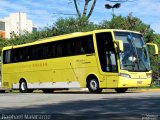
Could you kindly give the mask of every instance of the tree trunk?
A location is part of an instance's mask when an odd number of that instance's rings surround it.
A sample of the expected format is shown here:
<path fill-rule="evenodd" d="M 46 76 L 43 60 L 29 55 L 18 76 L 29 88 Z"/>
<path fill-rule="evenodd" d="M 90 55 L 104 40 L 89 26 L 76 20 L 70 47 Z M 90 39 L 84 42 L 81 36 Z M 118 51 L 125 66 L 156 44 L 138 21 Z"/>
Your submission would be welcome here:
<path fill-rule="evenodd" d="M 87 14 L 87 18 L 89 18 L 91 16 L 96 3 L 96 0 L 94 0 L 92 6 L 88 15 Z"/>
<path fill-rule="evenodd" d="M 81 18 L 81 14 L 78 8 L 77 1 L 78 0 L 74 0 L 74 4 L 79 18 L 80 16 Z"/>
<path fill-rule="evenodd" d="M 88 6 L 89 0 L 85 0 L 84 11 L 83 12 L 83 16 L 86 16 Z"/>

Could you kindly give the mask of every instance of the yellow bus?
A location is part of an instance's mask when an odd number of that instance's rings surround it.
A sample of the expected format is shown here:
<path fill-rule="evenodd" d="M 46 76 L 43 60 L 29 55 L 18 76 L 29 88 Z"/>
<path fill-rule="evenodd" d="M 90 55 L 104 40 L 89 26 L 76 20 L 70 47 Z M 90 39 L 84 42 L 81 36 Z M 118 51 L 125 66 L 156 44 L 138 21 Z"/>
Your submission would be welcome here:
<path fill-rule="evenodd" d="M 88 32 L 81 32 L 75 33 L 52 37 L 41 40 L 34 42 L 21 45 L 12 46 L 4 47 L 2 51 L 2 87 L 6 89 L 18 89 L 21 93 L 31 92 L 37 89 L 42 90 L 46 93 L 59 89 L 82 88 L 88 88 L 89 91 L 93 93 L 100 93 L 103 89 L 108 88 L 115 89 L 119 93 L 126 92 L 127 88 L 150 86 L 152 77 L 152 74 L 147 46 L 148 45 L 153 45 L 155 48 L 155 54 L 158 54 L 158 49 L 156 45 L 152 43 L 145 43 L 143 38 L 141 34 L 137 32 L 123 30 L 107 29 L 102 30 L 96 30 Z"/>

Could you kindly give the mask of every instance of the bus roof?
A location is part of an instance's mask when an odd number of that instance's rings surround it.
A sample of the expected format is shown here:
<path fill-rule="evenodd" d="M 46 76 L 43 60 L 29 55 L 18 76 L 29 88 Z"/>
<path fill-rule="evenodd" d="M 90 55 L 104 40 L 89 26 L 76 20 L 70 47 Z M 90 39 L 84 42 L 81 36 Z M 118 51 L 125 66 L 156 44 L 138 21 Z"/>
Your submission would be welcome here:
<path fill-rule="evenodd" d="M 49 37 L 41 39 L 38 40 L 33 42 L 19 45 L 14 45 L 8 46 L 3 48 L 2 50 L 12 49 L 14 48 L 18 48 L 22 47 L 29 46 L 37 44 L 45 43 L 54 41 L 66 39 L 71 38 L 77 37 L 81 36 L 88 35 L 95 33 L 104 32 L 111 32 L 115 31 L 124 32 L 131 32 L 139 34 L 141 33 L 133 31 L 127 30 L 113 29 L 99 29 L 101 30 L 97 30 L 86 32 L 78 32 L 67 34 L 56 36 Z"/>
<path fill-rule="evenodd" d="M 113 31 L 122 32 L 130 32 L 134 33 L 141 34 L 140 32 L 128 30 L 116 29 L 101 29 L 99 30 L 94 30 L 93 32 L 97 33 L 100 32 L 112 31 L 115 32 Z"/>

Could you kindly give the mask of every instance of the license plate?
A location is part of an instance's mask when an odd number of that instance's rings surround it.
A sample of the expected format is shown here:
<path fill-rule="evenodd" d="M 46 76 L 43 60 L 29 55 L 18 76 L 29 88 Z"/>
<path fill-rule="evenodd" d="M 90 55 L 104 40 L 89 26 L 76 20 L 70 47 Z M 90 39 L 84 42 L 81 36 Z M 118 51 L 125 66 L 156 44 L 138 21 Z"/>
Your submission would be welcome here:
<path fill-rule="evenodd" d="M 142 84 L 142 81 L 137 81 L 137 84 Z"/>

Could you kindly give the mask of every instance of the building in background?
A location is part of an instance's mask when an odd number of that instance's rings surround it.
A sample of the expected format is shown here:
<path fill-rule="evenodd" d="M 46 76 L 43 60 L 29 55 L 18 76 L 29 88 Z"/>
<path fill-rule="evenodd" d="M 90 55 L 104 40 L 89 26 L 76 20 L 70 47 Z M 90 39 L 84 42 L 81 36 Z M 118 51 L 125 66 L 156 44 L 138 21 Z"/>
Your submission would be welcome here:
<path fill-rule="evenodd" d="M 5 32 L 5 22 L 4 21 L 0 21 L 0 37 L 5 38 L 6 37 Z"/>
<path fill-rule="evenodd" d="M 14 13 L 10 14 L 7 18 L 6 16 L 3 21 L 4 21 L 4 25 L 5 38 L 10 38 L 16 36 L 25 34 L 25 32 L 33 33 L 32 32 L 34 27 L 35 30 L 35 26 L 33 24 L 32 20 L 27 19 L 27 14 L 22 12 L 18 12 L 20 13 Z M 0 26 L 4 26 L 3 25 L 0 24 Z"/>

